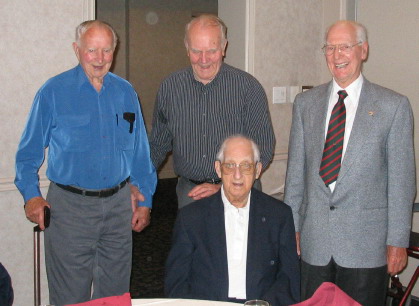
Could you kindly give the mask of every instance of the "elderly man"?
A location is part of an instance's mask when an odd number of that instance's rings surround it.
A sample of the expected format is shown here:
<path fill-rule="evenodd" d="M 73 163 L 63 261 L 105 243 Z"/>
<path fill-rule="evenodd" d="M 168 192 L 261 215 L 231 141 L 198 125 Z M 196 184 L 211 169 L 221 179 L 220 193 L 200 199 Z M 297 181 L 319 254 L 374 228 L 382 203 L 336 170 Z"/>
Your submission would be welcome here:
<path fill-rule="evenodd" d="M 339 21 L 330 27 L 326 33 L 326 42 L 323 49 L 328 67 L 333 77 L 332 81 L 296 96 L 294 105 L 285 193 L 285 202 L 292 207 L 296 227 L 297 247 L 301 247 L 302 269 L 302 299 L 309 298 L 323 281 L 333 282 L 362 305 L 384 305 L 388 274 L 394 275 L 405 267 L 407 257 L 405 249 L 408 245 L 411 222 L 411 214 L 415 193 L 415 168 L 413 142 L 413 118 L 411 108 L 407 98 L 390 90 L 369 82 L 361 73 L 362 64 L 368 54 L 367 30 L 359 23 L 348 21 Z"/>
<path fill-rule="evenodd" d="M 116 34 L 110 25 L 100 21 L 85 21 L 76 28 L 76 42 L 72 44 L 80 65 L 52 78 L 43 85 L 36 95 L 16 156 L 16 184 L 24 197 L 26 217 L 44 229 L 43 209 L 47 205 L 51 210 L 51 225 L 45 232 L 45 254 L 51 304 L 62 305 L 90 300 L 93 281 L 93 298 L 122 294 L 129 291 L 132 250 L 132 229 L 139 232 L 149 223 L 151 202 L 156 183 L 156 173 L 150 159 L 148 142 L 137 95 L 128 82 L 109 72 L 117 42 Z M 37 171 L 43 162 L 45 147 L 49 147 L 47 176 L 51 181 L 46 201 L 40 193 Z"/>
<path fill-rule="evenodd" d="M 179 211 L 174 230 L 173 243 L 166 265 L 165 293 L 170 297 L 189 298 L 242 302 L 247 299 L 261 299 L 269 301 L 272 306 L 293 304 L 299 301 L 299 265 L 294 235 L 295 231 L 291 209 L 283 203 L 253 188 L 254 180 L 258 178 L 261 172 L 260 153 L 256 144 L 248 138 L 238 135 L 227 138 L 222 145 L 215 163 L 216 172 L 222 181 L 222 189 L 213 195 L 190 204 Z"/>
<path fill-rule="evenodd" d="M 150 139 L 151 156 L 156 169 L 160 166 L 169 151 L 173 151 L 174 169 L 179 176 L 177 191 L 179 209 L 195 200 L 212 195 L 220 189 L 220 183 L 213 166 L 218 145 L 229 135 L 240 133 L 254 139 L 261 149 L 261 166 L 266 169 L 272 158 L 275 140 L 268 108 L 266 94 L 258 81 L 247 73 L 223 63 L 227 42 L 225 25 L 218 17 L 211 15 L 201 15 L 186 25 L 184 41 L 190 61 L 191 67 L 175 72 L 163 81 L 157 95 Z M 260 189 L 260 181 L 256 186 Z"/>

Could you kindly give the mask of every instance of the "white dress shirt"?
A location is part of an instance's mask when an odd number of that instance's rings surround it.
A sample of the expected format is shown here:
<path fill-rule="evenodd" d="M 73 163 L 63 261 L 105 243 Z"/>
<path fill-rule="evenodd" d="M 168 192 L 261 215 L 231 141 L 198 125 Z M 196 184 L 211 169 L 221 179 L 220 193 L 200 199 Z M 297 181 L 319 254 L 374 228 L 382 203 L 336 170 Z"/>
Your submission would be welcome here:
<path fill-rule="evenodd" d="M 249 219 L 250 193 L 245 207 L 241 208 L 237 208 L 230 203 L 225 195 L 223 188 L 221 188 L 221 195 L 224 206 L 225 226 L 227 250 L 228 271 L 229 279 L 229 287 L 228 296 L 231 298 L 242 299 L 246 299 L 246 274 L 247 252 L 248 229 Z"/>
<path fill-rule="evenodd" d="M 346 111 L 346 118 L 344 139 L 342 157 L 342 164 L 352 129 L 358 105 L 360 93 L 362 88 L 363 80 L 362 73 L 358 78 L 345 89 L 341 88 L 333 78 L 333 88 L 329 100 L 328 108 L 325 127 L 325 138 L 326 138 L 330 117 L 334 106 L 337 102 L 339 97 L 338 95 L 338 91 L 342 90 L 346 91 L 348 95 L 344 100 Z M 336 181 L 328 185 L 333 193 L 335 187 Z"/>

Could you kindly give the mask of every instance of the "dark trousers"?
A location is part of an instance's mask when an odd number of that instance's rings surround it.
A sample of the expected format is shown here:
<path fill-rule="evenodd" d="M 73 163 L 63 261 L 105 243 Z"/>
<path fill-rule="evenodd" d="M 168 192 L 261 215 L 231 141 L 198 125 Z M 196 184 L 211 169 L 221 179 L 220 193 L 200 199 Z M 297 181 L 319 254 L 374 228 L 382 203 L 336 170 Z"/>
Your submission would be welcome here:
<path fill-rule="evenodd" d="M 311 297 L 319 286 L 324 282 L 330 282 L 334 283 L 347 294 L 363 306 L 378 306 L 385 305 L 386 295 L 389 277 L 387 273 L 387 265 L 376 268 L 347 268 L 339 266 L 332 258 L 328 265 L 324 266 L 313 266 L 301 260 L 301 291 L 302 301 Z"/>

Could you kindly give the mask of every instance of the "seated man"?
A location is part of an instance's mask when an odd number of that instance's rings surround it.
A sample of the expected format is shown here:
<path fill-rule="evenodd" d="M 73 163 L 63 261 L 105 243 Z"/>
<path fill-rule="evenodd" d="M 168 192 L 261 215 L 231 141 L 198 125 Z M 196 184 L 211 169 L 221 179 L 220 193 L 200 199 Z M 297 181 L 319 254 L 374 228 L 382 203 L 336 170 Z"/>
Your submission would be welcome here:
<path fill-rule="evenodd" d="M 172 247 L 166 263 L 165 294 L 170 297 L 242 302 L 251 299 L 262 299 L 268 301 L 273 306 L 294 304 L 300 300 L 300 288 L 299 265 L 296 249 L 295 232 L 291 209 L 282 202 L 252 188 L 254 180 L 258 178 L 261 172 L 260 153 L 258 147 L 252 140 L 240 135 L 227 138 L 223 143 L 215 161 L 215 169 L 222 182 L 222 188 L 215 194 L 183 208 L 179 211 L 174 230 Z"/>

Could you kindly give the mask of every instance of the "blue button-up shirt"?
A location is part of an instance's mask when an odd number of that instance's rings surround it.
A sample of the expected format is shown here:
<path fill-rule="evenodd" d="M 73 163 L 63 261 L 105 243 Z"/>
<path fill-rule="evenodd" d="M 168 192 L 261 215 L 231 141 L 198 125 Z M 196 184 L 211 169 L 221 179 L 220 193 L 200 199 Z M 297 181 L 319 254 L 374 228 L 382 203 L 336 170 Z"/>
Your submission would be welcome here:
<path fill-rule="evenodd" d="M 45 148 L 48 148 L 48 159 L 47 178 L 57 183 L 95 190 L 114 187 L 129 176 L 132 185 L 137 186 L 146 198 L 145 202 L 139 202 L 140 206 L 150 207 L 157 180 L 155 167 L 151 164 L 148 140 L 138 98 L 132 86 L 125 80 L 109 72 L 104 78 L 102 87 L 99 93 L 90 83 L 82 67 L 79 65 L 74 68 L 50 79 L 42 86 L 36 95 L 16 156 L 16 175 L 15 184 L 23 195 L 25 202 L 34 197 L 41 196 L 39 186 L 38 171 L 44 160 Z M 127 117 L 127 113 L 135 114 L 135 119 L 131 127 Z"/>

